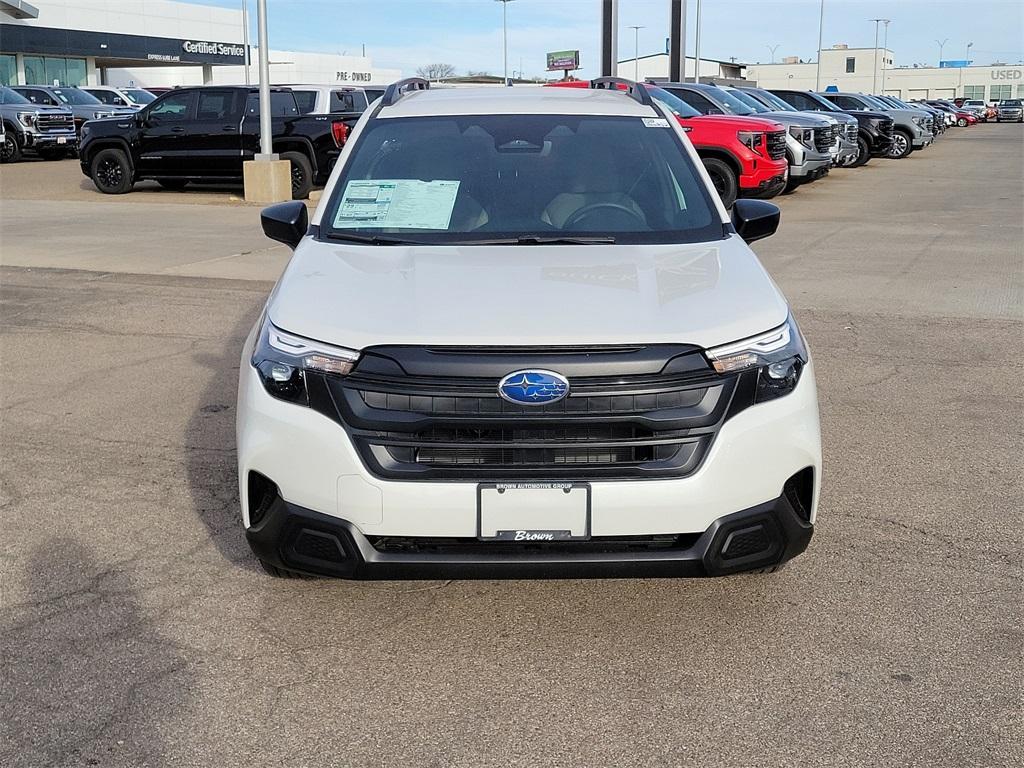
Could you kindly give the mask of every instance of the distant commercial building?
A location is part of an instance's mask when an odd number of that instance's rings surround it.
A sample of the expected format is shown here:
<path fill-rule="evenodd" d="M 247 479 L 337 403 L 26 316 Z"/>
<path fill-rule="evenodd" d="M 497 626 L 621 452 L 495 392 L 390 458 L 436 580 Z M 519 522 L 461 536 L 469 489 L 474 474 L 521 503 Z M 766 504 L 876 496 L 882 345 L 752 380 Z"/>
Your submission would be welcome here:
<path fill-rule="evenodd" d="M 638 70 L 638 79 L 655 78 L 663 79 L 669 76 L 669 53 L 658 53 L 619 61 L 617 68 L 618 76 L 632 79 Z M 718 79 L 727 80 L 743 79 L 746 65 L 736 62 L 701 58 L 700 75 L 702 80 Z M 687 56 L 684 69 L 686 78 L 692 79 L 696 71 L 696 59 Z"/>
<path fill-rule="evenodd" d="M 230 8 L 164 0 L 87 0 L 0 0 L 0 84 L 123 85 L 153 86 L 186 84 L 245 83 L 246 51 L 241 7 Z M 273 83 L 302 82 L 358 84 L 384 84 L 400 78 L 400 70 L 375 68 L 369 57 L 270 50 L 271 78 Z M 257 82 L 256 48 L 251 48 L 251 82 Z"/>
<path fill-rule="evenodd" d="M 929 98 L 963 98 L 994 100 L 1006 98 L 1024 98 L 1024 65 L 965 66 L 961 67 L 915 67 L 896 66 L 893 52 L 885 48 L 861 48 L 851 48 L 841 44 L 821 52 L 820 90 L 833 86 L 842 91 L 869 93 L 876 91 L 906 99 Z M 767 88 L 815 89 L 817 63 L 800 62 L 796 57 L 788 57 L 778 64 L 751 64 L 746 67 L 746 77 Z"/>

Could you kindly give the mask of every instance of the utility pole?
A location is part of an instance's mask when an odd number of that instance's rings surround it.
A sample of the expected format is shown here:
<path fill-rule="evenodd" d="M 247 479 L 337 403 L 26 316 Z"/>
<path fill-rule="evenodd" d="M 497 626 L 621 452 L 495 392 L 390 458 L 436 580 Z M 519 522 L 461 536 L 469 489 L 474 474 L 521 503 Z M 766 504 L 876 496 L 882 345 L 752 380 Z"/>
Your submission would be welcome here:
<path fill-rule="evenodd" d="M 618 10 L 619 0 L 601 0 L 601 77 L 617 76 L 618 60 Z"/>
<path fill-rule="evenodd" d="M 242 0 L 242 13 L 243 35 L 244 57 L 245 84 L 249 86 L 251 82 L 250 71 L 250 54 L 249 33 L 248 10 L 248 0 Z"/>
<path fill-rule="evenodd" d="M 887 20 L 879 18 L 869 20 L 875 23 L 874 61 L 873 70 L 873 77 L 872 94 L 877 94 L 877 88 L 878 62 L 879 23 Z"/>
<path fill-rule="evenodd" d="M 825 0 L 820 0 L 819 27 L 819 31 L 816 70 L 816 84 L 815 91 L 820 91 L 821 87 L 820 68 L 823 39 L 823 28 L 824 8 Z"/>
<path fill-rule="evenodd" d="M 887 53 L 887 36 L 890 20 L 886 19 L 884 21 L 883 52 L 881 83 L 881 92 L 883 96 L 885 92 L 886 57 Z"/>
<path fill-rule="evenodd" d="M 504 70 L 504 84 L 507 86 L 511 85 L 509 78 L 508 67 L 508 46 L 507 23 L 507 4 L 513 0 L 496 0 L 502 3 L 503 13 L 503 48 Z"/>
<path fill-rule="evenodd" d="M 273 151 L 273 139 L 271 119 L 271 105 L 267 5 L 267 0 L 257 0 L 258 27 L 259 89 L 259 125 L 260 149 L 252 161 L 243 161 L 243 177 L 245 200 L 249 202 L 270 203 L 281 202 L 292 199 L 293 194 L 291 166 L 289 160 L 281 160 Z"/>
<path fill-rule="evenodd" d="M 634 50 L 634 81 L 639 81 L 638 40 L 638 36 L 639 30 L 646 27 L 642 25 L 629 25 L 630 28 L 634 30 L 634 43 L 635 41 Z"/>
<path fill-rule="evenodd" d="M 935 42 L 939 45 L 939 49 L 938 66 L 942 67 L 941 66 L 942 57 L 942 53 L 944 46 L 948 41 L 949 37 L 941 41 L 937 40 Z"/>
<path fill-rule="evenodd" d="M 696 22 L 695 43 L 695 68 L 694 83 L 700 83 L 700 66 L 701 62 L 700 57 L 701 25 L 701 0 L 697 0 L 696 5 Z"/>
<path fill-rule="evenodd" d="M 967 45 L 966 52 L 966 58 L 967 66 L 971 65 L 970 64 L 970 50 L 973 45 L 973 42 L 969 42 Z"/>
<path fill-rule="evenodd" d="M 775 53 L 780 44 L 777 44 L 773 46 L 766 46 L 769 50 L 771 54 L 771 63 L 774 64 L 775 62 Z"/>
<path fill-rule="evenodd" d="M 262 155 L 268 158 L 272 155 L 272 132 L 269 79 L 270 79 L 267 15 L 267 0 L 257 0 L 258 21 L 259 67 L 260 149 Z"/>

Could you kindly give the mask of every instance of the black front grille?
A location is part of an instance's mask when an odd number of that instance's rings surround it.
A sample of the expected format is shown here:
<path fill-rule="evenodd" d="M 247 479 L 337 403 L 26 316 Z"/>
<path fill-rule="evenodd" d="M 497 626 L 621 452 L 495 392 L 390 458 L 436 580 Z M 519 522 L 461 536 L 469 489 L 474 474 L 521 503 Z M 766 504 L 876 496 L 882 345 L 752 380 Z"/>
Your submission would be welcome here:
<path fill-rule="evenodd" d="M 814 145 L 819 152 L 828 153 L 834 141 L 832 126 L 822 128 L 818 128 L 814 129 Z"/>
<path fill-rule="evenodd" d="M 36 124 L 39 130 L 43 132 L 58 131 L 67 131 L 75 127 L 74 119 L 71 114 L 51 113 L 37 113 Z"/>
<path fill-rule="evenodd" d="M 773 131 L 767 133 L 766 150 L 770 158 L 774 160 L 779 160 L 785 157 L 786 141 L 786 131 Z"/>
<path fill-rule="evenodd" d="M 845 136 L 848 140 L 852 142 L 856 142 L 858 138 L 858 127 L 857 123 L 851 123 L 845 125 Z"/>
<path fill-rule="evenodd" d="M 409 374 L 407 367 L 419 348 L 390 347 L 367 351 L 354 373 L 346 377 L 307 376 L 311 405 L 345 426 L 369 471 L 380 478 L 414 480 L 461 479 L 490 480 L 515 479 L 566 480 L 681 476 L 696 470 L 727 414 L 749 399 L 754 384 L 736 375 L 718 376 L 694 348 L 665 345 L 638 370 L 631 351 L 602 356 L 591 350 L 559 354 L 560 367 L 544 351 L 530 352 L 493 350 L 457 359 L 465 353 L 440 353 L 436 368 L 445 375 L 429 375 L 429 365 Z M 523 368 L 522 358 L 535 360 L 533 367 L 560 371 L 570 379 L 570 394 L 559 402 L 538 406 L 520 406 L 498 397 L 498 382 L 504 375 Z M 495 375 L 476 375 L 474 361 Z M 649 358 L 656 347 L 644 347 Z M 453 360 L 459 365 L 453 372 L 448 364 Z"/>

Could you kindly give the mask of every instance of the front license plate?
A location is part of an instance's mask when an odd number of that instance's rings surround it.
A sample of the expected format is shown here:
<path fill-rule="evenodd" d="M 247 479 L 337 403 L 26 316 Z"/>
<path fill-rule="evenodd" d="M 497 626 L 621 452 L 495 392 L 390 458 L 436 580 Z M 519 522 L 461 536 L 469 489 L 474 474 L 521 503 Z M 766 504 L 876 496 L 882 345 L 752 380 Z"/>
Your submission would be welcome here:
<path fill-rule="evenodd" d="M 585 483 L 497 483 L 478 485 L 478 537 L 482 540 L 538 542 L 568 540 L 584 540 L 590 538 L 590 485 Z"/>
<path fill-rule="evenodd" d="M 57 140 L 57 144 L 66 144 L 67 142 L 67 138 L 65 137 L 58 137 Z"/>

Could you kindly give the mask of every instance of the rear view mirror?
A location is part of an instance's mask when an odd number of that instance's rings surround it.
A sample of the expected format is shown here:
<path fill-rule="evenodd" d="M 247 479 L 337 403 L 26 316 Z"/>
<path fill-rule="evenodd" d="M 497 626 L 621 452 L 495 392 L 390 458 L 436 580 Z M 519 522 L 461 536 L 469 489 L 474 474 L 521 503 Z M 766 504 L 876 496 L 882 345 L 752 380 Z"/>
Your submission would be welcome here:
<path fill-rule="evenodd" d="M 748 243 L 768 237 L 775 233 L 779 225 L 780 219 L 780 209 L 775 205 L 765 201 L 754 199 L 740 199 L 735 201 L 732 210 L 732 221 L 737 233 Z"/>
<path fill-rule="evenodd" d="M 305 203 L 301 201 L 290 201 L 267 207 L 261 213 L 261 222 L 264 233 L 268 238 L 285 244 L 294 249 L 305 235 L 308 228 L 308 216 Z"/>

